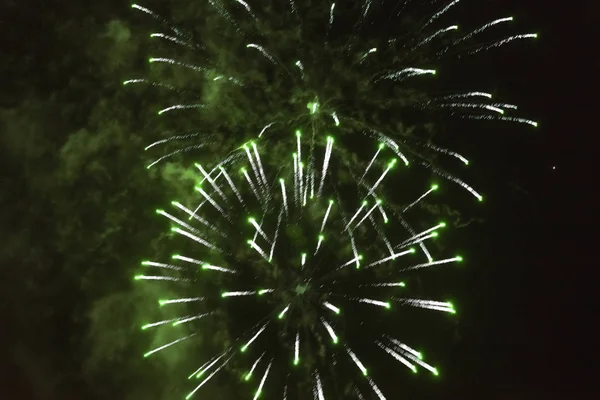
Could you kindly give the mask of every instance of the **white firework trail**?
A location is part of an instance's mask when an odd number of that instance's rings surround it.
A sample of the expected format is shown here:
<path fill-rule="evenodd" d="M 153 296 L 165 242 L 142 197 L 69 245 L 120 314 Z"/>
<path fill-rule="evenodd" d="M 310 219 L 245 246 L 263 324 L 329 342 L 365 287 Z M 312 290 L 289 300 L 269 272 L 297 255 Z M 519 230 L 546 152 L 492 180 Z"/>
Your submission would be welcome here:
<path fill-rule="evenodd" d="M 257 199 L 257 200 L 261 201 L 260 195 L 259 194 L 251 178 L 247 172 L 248 171 L 244 168 L 242 168 L 241 171 L 251 188 Z"/>
<path fill-rule="evenodd" d="M 201 186 L 199 186 L 195 188 L 199 193 L 201 193 L 204 198 L 216 209 L 220 212 L 223 217 L 228 218 L 228 216 L 224 209 L 207 193 L 205 192 Z"/>
<path fill-rule="evenodd" d="M 241 204 L 245 205 L 245 204 L 237 188 L 223 167 L 219 167 L 221 172 L 225 178 L 233 192 L 234 192 Z"/>
<path fill-rule="evenodd" d="M 159 305 L 162 306 L 170 304 L 185 303 L 196 302 L 205 300 L 204 299 L 204 297 L 196 297 L 192 298 L 188 298 L 170 299 L 159 300 Z"/>
<path fill-rule="evenodd" d="M 236 291 L 234 292 L 225 292 L 221 294 L 221 297 L 230 297 L 249 296 L 254 295 L 258 292 L 256 291 Z"/>
<path fill-rule="evenodd" d="M 218 357 L 214 357 L 210 359 L 197 369 L 187 378 L 190 379 L 194 377 L 199 378 L 215 364 L 223 357 L 228 353 L 226 351 L 219 356 Z"/>
<path fill-rule="evenodd" d="M 147 266 L 151 266 L 161 268 L 176 270 L 183 270 L 184 268 L 169 264 L 161 263 L 150 261 L 143 261 L 140 265 Z"/>
<path fill-rule="evenodd" d="M 186 340 L 196 335 L 196 333 L 193 333 L 193 334 L 183 337 L 164 345 L 150 351 L 144 354 L 144 357 L 147 357 L 157 352 L 167 348 L 182 341 Z"/>
<path fill-rule="evenodd" d="M 382 142 L 378 147 L 378 149 L 373 157 L 367 166 L 363 174 L 360 179 L 359 183 L 361 183 L 364 178 L 376 159 L 379 154 L 381 151 L 385 146 Z"/>
<path fill-rule="evenodd" d="M 253 240 L 248 240 L 247 243 L 261 255 L 265 260 L 269 262 L 270 260 L 270 259 L 266 254 L 262 248 Z"/>
<path fill-rule="evenodd" d="M 253 400 L 257 400 L 261 393 L 265 382 L 271 368 L 273 360 L 271 360 L 262 378 L 258 388 L 256 392 Z"/>
<path fill-rule="evenodd" d="M 211 243 L 201 238 L 190 233 L 179 228 L 172 228 L 171 230 L 174 232 L 178 233 L 191 239 L 213 250 L 220 251 L 222 250 L 218 248 L 218 247 Z"/>
<path fill-rule="evenodd" d="M 319 184 L 318 195 L 320 196 L 322 192 L 327 171 L 333 146 L 334 141 L 332 137 L 328 137 L 327 140 L 326 152 L 325 153 L 322 171 L 320 185 Z"/>
<path fill-rule="evenodd" d="M 382 80 L 392 80 L 398 82 L 410 77 L 422 75 L 428 75 L 426 74 L 435 75 L 437 70 L 429 69 L 423 69 L 411 67 L 410 68 L 406 68 L 395 72 L 386 74 L 375 80 L 375 84 L 376 83 Z"/>
<path fill-rule="evenodd" d="M 512 17 L 506 17 L 508 18 L 503 18 L 497 19 L 486 24 L 476 29 L 465 36 L 455 41 L 452 45 L 453 46 L 463 41 L 467 40 L 491 27 L 500 23 L 513 21 L 515 19 Z"/>
<path fill-rule="evenodd" d="M 204 148 L 206 146 L 203 144 L 198 144 L 200 145 L 196 145 L 188 146 L 184 148 L 178 149 L 157 159 L 148 165 L 146 168 L 149 169 L 161 162 L 177 154 L 188 152 L 192 150 L 195 150 Z"/>
<path fill-rule="evenodd" d="M 133 278 L 136 280 L 160 280 L 178 282 L 188 282 L 191 280 L 183 278 L 178 278 L 162 276 L 155 276 L 141 275 L 137 275 Z"/>
<path fill-rule="evenodd" d="M 262 164 L 260 156 L 255 142 L 251 142 L 254 152 L 258 167 L 260 174 L 260 175 L 265 186 L 265 190 L 267 190 L 268 186 L 268 184 Z"/>
<path fill-rule="evenodd" d="M 250 370 L 246 375 L 244 379 L 247 380 L 248 380 L 251 378 L 252 374 L 260 361 L 264 356 L 266 353 L 266 351 L 262 353 L 260 357 L 259 356 L 253 364 Z"/>
<path fill-rule="evenodd" d="M 297 332 L 296 337 L 295 343 L 294 358 L 294 365 L 298 365 L 299 363 L 299 347 L 300 341 L 299 332 Z"/>
<path fill-rule="evenodd" d="M 446 28 L 441 29 L 437 31 L 417 44 L 411 51 L 413 51 L 422 46 L 432 41 L 433 39 L 442 34 L 453 30 L 458 30 L 458 26 L 457 25 L 453 25 Z"/>
<path fill-rule="evenodd" d="M 178 105 L 173 105 L 158 111 L 158 115 L 161 115 L 167 112 L 177 110 L 198 109 L 202 109 L 206 108 L 206 105 L 202 104 L 176 104 Z"/>
<path fill-rule="evenodd" d="M 460 262 L 463 260 L 462 257 L 458 256 L 456 257 L 434 261 L 429 262 L 420 264 L 403 269 L 400 271 L 406 271 L 418 269 L 431 267 L 433 266 L 446 264 L 456 262 Z"/>
<path fill-rule="evenodd" d="M 176 321 L 171 325 L 175 326 L 191 321 L 203 318 L 204 317 L 212 314 L 214 313 L 202 313 L 204 314 L 200 314 L 193 316 L 185 317 Z"/>
<path fill-rule="evenodd" d="M 340 309 L 337 307 L 328 302 L 323 302 L 322 304 L 327 308 L 334 312 L 334 313 L 338 314 L 340 313 Z"/>
<path fill-rule="evenodd" d="M 271 243 L 271 241 L 269 237 L 267 235 L 262 229 L 260 225 L 256 222 L 255 218 L 251 217 L 248 220 L 254 227 L 259 234 L 269 243 Z"/>
<path fill-rule="evenodd" d="M 521 123 L 530 125 L 534 127 L 538 127 L 538 122 L 531 120 L 523 118 L 505 116 L 487 115 L 466 115 L 460 117 L 463 118 L 477 120 L 500 120 L 504 121 Z"/>
<path fill-rule="evenodd" d="M 403 364 L 410 369 L 415 373 L 417 372 L 416 367 L 411 363 L 404 357 L 397 353 L 392 349 L 386 346 L 382 343 L 378 341 L 375 343 L 382 349 L 389 354 L 395 359 Z"/>
<path fill-rule="evenodd" d="M 193 70 L 197 72 L 203 72 L 207 71 L 207 69 L 203 67 L 178 61 L 173 59 L 167 58 L 150 58 L 148 63 L 163 63 L 184 67 Z"/>
<path fill-rule="evenodd" d="M 275 124 L 275 122 L 272 122 L 264 126 L 258 136 L 260 138 L 265 132 L 265 131 Z"/>
<path fill-rule="evenodd" d="M 411 203 L 402 210 L 402 213 L 404 213 L 417 204 L 428 195 L 434 191 L 435 191 L 440 187 L 437 185 L 433 185 L 431 188 L 413 202 Z"/>
<path fill-rule="evenodd" d="M 234 270 L 222 267 L 209 264 L 203 264 L 201 268 L 204 270 L 211 270 L 233 274 L 238 273 Z"/>
<path fill-rule="evenodd" d="M 143 325 L 141 329 L 144 330 L 158 326 L 164 325 L 167 324 L 171 324 L 178 321 L 181 318 L 174 318 L 172 319 L 164 320 L 152 323 L 150 323 Z"/>
<path fill-rule="evenodd" d="M 233 356 L 230 356 L 227 360 L 214 371 L 203 381 L 191 392 L 186 396 L 186 400 L 187 400 L 198 390 L 207 382 L 217 373 L 230 361 Z"/>
<path fill-rule="evenodd" d="M 533 38 L 537 38 L 539 34 L 522 34 L 520 35 L 515 35 L 502 40 L 496 42 L 492 44 L 480 47 L 468 53 L 470 54 L 474 54 L 504 45 L 513 41 L 517 40 Z"/>
<path fill-rule="evenodd" d="M 290 304 L 288 304 L 282 311 L 278 316 L 278 319 L 282 319 L 285 315 L 289 309 L 290 308 Z"/>
<path fill-rule="evenodd" d="M 373 207 L 371 207 L 367 213 L 363 217 L 354 227 L 352 230 L 356 230 L 362 223 L 365 219 L 369 217 L 372 212 L 381 204 L 381 200 L 378 200 Z"/>
<path fill-rule="evenodd" d="M 209 172 L 208 174 L 200 164 L 196 163 L 195 166 L 199 169 L 203 176 L 205 180 L 206 180 L 210 183 L 213 188 L 225 202 L 227 199 L 225 195 L 221 189 L 218 186 L 215 181 L 211 178 Z"/>
<path fill-rule="evenodd" d="M 332 339 L 333 343 L 336 344 L 338 343 L 338 337 L 333 329 L 327 321 L 323 318 L 321 318 L 321 321 L 324 326 Z"/>
<path fill-rule="evenodd" d="M 258 337 L 266 328 L 268 324 L 268 321 L 267 323 L 263 325 L 261 329 L 241 348 L 242 353 L 243 351 L 244 353 L 247 349 Z"/>
<path fill-rule="evenodd" d="M 264 191 L 266 190 L 263 184 L 262 180 L 256 165 L 251 154 L 249 147 L 245 143 L 243 147 L 245 151 L 248 159 L 250 163 L 255 176 L 259 187 Z"/>
<path fill-rule="evenodd" d="M 326 223 L 331 209 L 333 205 L 333 200 L 329 200 L 329 203 L 325 214 L 320 228 L 320 233 L 322 233 L 324 229 Z"/>
<path fill-rule="evenodd" d="M 363 375 L 367 376 L 367 369 L 358 358 L 354 352 L 347 346 L 345 346 L 345 348 L 348 353 L 355 364 L 361 371 Z"/>
<path fill-rule="evenodd" d="M 403 304 L 408 305 L 415 307 L 422 308 L 439 311 L 442 311 L 454 314 L 456 311 L 452 303 L 448 302 L 443 302 L 428 300 L 417 299 L 399 298 L 394 298 L 395 301 L 399 301 Z"/>
<path fill-rule="evenodd" d="M 175 259 L 176 259 L 190 263 L 200 265 L 204 264 L 204 262 L 200 260 L 195 259 L 179 255 L 173 255 L 172 258 Z"/>
<path fill-rule="evenodd" d="M 358 302 L 374 305 L 381 307 L 383 307 L 389 309 L 391 306 L 389 302 L 384 302 L 382 301 L 365 298 L 361 298 L 357 300 Z"/>
<path fill-rule="evenodd" d="M 394 158 L 390 163 L 388 163 L 387 167 L 379 178 L 371 188 L 367 194 L 367 196 L 371 195 L 383 180 L 387 174 L 393 167 L 395 165 L 396 161 Z"/>
<path fill-rule="evenodd" d="M 471 193 L 475 197 L 480 201 L 483 201 L 483 196 L 481 195 L 470 186 L 463 181 L 458 178 L 444 172 L 438 168 L 430 164 L 425 162 L 421 162 L 421 164 L 432 171 L 436 174 L 444 178 L 457 184 L 465 189 Z"/>
<path fill-rule="evenodd" d="M 262 46 L 255 44 L 249 44 L 245 47 L 249 48 L 253 48 L 257 50 L 265 57 L 274 64 L 277 64 L 277 62 L 273 56 L 266 51 Z"/>
<path fill-rule="evenodd" d="M 318 398 L 318 400 L 325 400 L 324 394 L 320 378 L 318 371 L 315 371 L 316 385 L 316 391 Z"/>
<path fill-rule="evenodd" d="M 491 105 L 472 103 L 449 103 L 447 104 L 435 104 L 435 107 L 442 108 L 464 108 L 479 109 L 483 109 L 501 114 L 504 114 L 504 110 L 500 108 Z"/>

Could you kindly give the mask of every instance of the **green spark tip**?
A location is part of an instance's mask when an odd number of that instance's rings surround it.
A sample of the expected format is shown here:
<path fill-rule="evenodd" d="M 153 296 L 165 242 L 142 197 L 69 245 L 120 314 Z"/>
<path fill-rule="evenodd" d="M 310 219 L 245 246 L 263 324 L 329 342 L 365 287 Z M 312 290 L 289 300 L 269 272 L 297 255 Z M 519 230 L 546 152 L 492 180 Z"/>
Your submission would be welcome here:
<path fill-rule="evenodd" d="M 363 372 L 363 375 L 366 376 L 368 375 L 368 372 L 366 368 Z"/>
<path fill-rule="evenodd" d="M 246 375 L 244 379 L 245 381 L 249 381 L 249 380 L 251 376 L 251 374 L 250 373 L 246 374 Z"/>
<path fill-rule="evenodd" d="M 256 221 L 255 218 L 251 217 L 249 217 L 248 219 L 248 223 L 249 221 L 251 223 Z"/>
<path fill-rule="evenodd" d="M 415 253 L 416 252 L 415 248 L 411 248 L 410 251 L 411 253 Z"/>
<path fill-rule="evenodd" d="M 284 183 L 284 179 L 282 178 L 280 178 L 279 181 L 280 183 Z"/>
<path fill-rule="evenodd" d="M 148 357 L 151 353 L 149 352 L 144 354 L 144 358 Z"/>
<path fill-rule="evenodd" d="M 333 341 L 334 344 L 338 344 L 338 338 L 334 338 Z"/>
<path fill-rule="evenodd" d="M 439 372 L 438 372 L 437 368 L 435 368 L 433 369 L 433 373 L 435 376 L 439 376 Z"/>
<path fill-rule="evenodd" d="M 458 262 L 462 262 L 463 260 L 464 259 L 460 256 L 456 256 L 456 258 Z"/>
<path fill-rule="evenodd" d="M 407 285 L 403 282 L 399 282 L 399 286 L 401 287 L 405 287 Z"/>
<path fill-rule="evenodd" d="M 391 307 L 391 305 L 388 301 L 385 305 L 385 308 L 390 309 Z"/>
<path fill-rule="evenodd" d="M 385 147 L 384 143 L 380 143 L 379 145 L 379 149 L 383 149 Z"/>
<path fill-rule="evenodd" d="M 177 231 L 178 228 L 174 227 L 172 227 L 171 230 L 173 232 Z"/>
<path fill-rule="evenodd" d="M 331 198 L 329 201 L 329 204 L 333 204 L 334 202 Z"/>
<path fill-rule="evenodd" d="M 437 237 L 439 235 L 438 232 L 434 232 L 430 235 L 432 235 L 432 237 Z"/>
<path fill-rule="evenodd" d="M 163 305 L 167 304 L 167 300 L 158 300 L 159 306 L 163 306 Z"/>
<path fill-rule="evenodd" d="M 363 256 L 362 255 L 358 255 L 358 259 L 361 260 L 363 259 Z"/>
<path fill-rule="evenodd" d="M 296 366 L 299 364 L 299 359 L 295 359 L 293 363 L 295 367 Z"/>
<path fill-rule="evenodd" d="M 296 130 L 295 133 L 297 137 L 301 137 L 301 132 L 300 130 Z"/>
<path fill-rule="evenodd" d="M 431 186 L 431 190 L 435 191 L 436 190 L 440 187 L 436 184 L 435 184 Z"/>
<path fill-rule="evenodd" d="M 176 259 L 180 257 L 180 255 L 179 254 L 175 254 L 171 256 L 172 259 Z"/>
<path fill-rule="evenodd" d="M 246 351 L 247 350 L 247 346 L 243 346 L 241 349 L 241 351 L 242 353 Z"/>
<path fill-rule="evenodd" d="M 144 330 L 145 330 L 150 327 L 150 324 L 146 324 L 142 326 L 141 329 Z"/>
<path fill-rule="evenodd" d="M 160 214 L 164 213 L 164 210 L 160 209 L 157 209 L 155 210 L 157 214 Z"/>
<path fill-rule="evenodd" d="M 320 235 L 318 236 L 319 240 L 323 240 L 324 239 L 324 235 Z"/>
<path fill-rule="evenodd" d="M 138 280 L 142 279 L 143 276 L 141 275 L 136 275 L 135 277 L 134 275 L 134 280 Z"/>
<path fill-rule="evenodd" d="M 366 205 L 368 204 L 366 200 L 364 201 L 363 201 L 362 205 L 364 206 L 368 206 Z"/>
<path fill-rule="evenodd" d="M 446 223 L 445 222 L 441 222 L 439 223 L 440 227 L 446 227 Z"/>

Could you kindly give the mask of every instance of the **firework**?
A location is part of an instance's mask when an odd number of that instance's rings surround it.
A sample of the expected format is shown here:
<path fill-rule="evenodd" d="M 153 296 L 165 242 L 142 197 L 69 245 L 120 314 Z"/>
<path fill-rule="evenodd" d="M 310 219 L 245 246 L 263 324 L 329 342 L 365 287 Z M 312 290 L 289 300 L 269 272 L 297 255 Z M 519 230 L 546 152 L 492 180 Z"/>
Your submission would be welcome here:
<path fill-rule="evenodd" d="M 189 33 L 141 5 L 132 5 L 134 9 L 152 17 L 161 24 L 162 31 L 150 35 L 159 45 L 160 57 L 148 58 L 152 67 L 149 78 L 138 78 L 125 81 L 127 85 L 149 85 L 163 94 L 164 103 L 156 108 L 166 133 L 145 148 L 161 153 L 147 165 L 151 167 L 191 152 L 203 155 L 227 141 L 240 142 L 248 130 L 259 133 L 259 137 L 282 137 L 287 125 L 312 125 L 319 131 L 335 129 L 338 135 L 367 135 L 376 138 L 394 151 L 400 162 L 419 165 L 462 187 L 481 201 L 481 195 L 455 176 L 440 168 L 436 159 L 438 155 L 452 157 L 468 166 L 469 160 L 455 151 L 435 145 L 430 139 L 428 124 L 448 118 L 512 122 L 536 127 L 538 122 L 516 115 L 518 106 L 496 101 L 493 94 L 477 88 L 449 92 L 443 88 L 451 77 L 446 77 L 444 67 L 450 62 L 461 62 L 466 73 L 471 58 L 501 48 L 537 38 L 535 33 L 506 34 L 515 30 L 515 19 L 510 15 L 462 26 L 457 20 L 467 0 L 421 2 L 409 0 L 397 2 L 364 0 L 357 9 L 356 2 L 248 2 L 233 0 L 210 0 L 202 11 L 206 23 Z"/>
<path fill-rule="evenodd" d="M 416 372 L 420 369 L 438 376 L 438 370 L 424 360 L 421 353 L 403 341 L 394 320 L 404 309 L 413 308 L 450 314 L 457 312 L 451 302 L 423 297 L 410 289 L 411 270 L 431 267 L 444 268 L 463 260 L 458 256 L 433 259 L 429 247 L 446 225 L 427 218 L 410 224 L 418 214 L 416 203 L 425 201 L 413 186 L 432 197 L 434 190 L 424 182 L 405 176 L 407 200 L 394 200 L 398 207 L 385 200 L 380 190 L 391 180 L 410 173 L 410 168 L 394 162 L 395 152 L 371 140 L 372 151 L 380 156 L 368 164 L 348 163 L 350 157 L 332 136 L 317 137 L 311 151 L 312 139 L 303 140 L 302 132 L 294 132 L 286 139 L 272 141 L 257 139 L 244 144 L 226 158 L 213 165 L 196 164 L 199 182 L 193 196 L 183 202 L 173 202 L 171 210 L 157 210 L 157 214 L 172 225 L 171 229 L 178 251 L 170 260 L 142 261 L 143 273 L 136 276 L 135 280 L 150 280 L 147 284 L 165 285 L 171 293 L 181 293 L 180 297 L 158 300 L 160 306 L 173 310 L 173 317 L 144 325 L 143 330 L 170 329 L 186 324 L 192 333 L 149 350 L 146 357 L 175 345 L 193 347 L 194 335 L 204 330 L 207 320 L 221 318 L 226 321 L 228 337 L 219 353 L 201 363 L 189 376 L 193 381 L 189 398 L 227 364 L 244 367 L 243 381 L 254 384 L 254 399 L 265 393 L 288 393 L 303 397 L 295 385 L 283 385 L 287 373 L 299 381 L 312 380 L 312 391 L 318 400 L 340 396 L 339 381 L 353 382 L 357 390 L 370 390 L 382 400 L 385 396 L 375 382 L 387 372 L 379 365 L 368 366 L 374 351 L 389 355 L 389 360 Z M 339 373 L 331 370 L 332 359 L 336 367 L 349 372 Z M 184 305 L 188 311 L 178 316 Z M 365 322 L 373 326 L 365 330 Z M 306 377 L 299 371 L 309 371 Z"/>

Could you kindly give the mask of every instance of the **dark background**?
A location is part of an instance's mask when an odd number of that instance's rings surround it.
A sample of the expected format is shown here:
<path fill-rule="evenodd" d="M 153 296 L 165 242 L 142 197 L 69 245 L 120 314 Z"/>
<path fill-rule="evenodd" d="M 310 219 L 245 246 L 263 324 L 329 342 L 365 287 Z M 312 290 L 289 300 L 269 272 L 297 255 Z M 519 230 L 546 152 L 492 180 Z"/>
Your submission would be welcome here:
<path fill-rule="evenodd" d="M 1 253 L 0 356 L 2 360 L 0 397 L 14 399 L 124 398 L 131 387 L 151 384 L 142 364 L 127 363 L 122 352 L 104 352 L 101 342 L 118 342 L 110 349 L 127 347 L 120 336 L 130 334 L 117 316 L 110 334 L 100 341 L 91 333 L 95 314 L 107 293 L 120 293 L 126 299 L 130 282 L 122 279 L 124 265 L 136 265 L 160 229 L 146 224 L 153 209 L 167 199 L 168 186 L 160 177 L 147 175 L 136 160 L 147 124 L 128 108 L 119 83 L 132 70 L 130 55 L 138 52 L 129 4 L 121 1 L 87 2 L 63 1 L 1 1 L 0 6 L 1 59 L 0 66 L 1 199 L 0 222 Z M 593 137 L 597 135 L 592 80 L 599 67 L 595 54 L 597 36 L 591 35 L 600 7 L 592 2 L 501 1 L 501 10 L 514 10 L 521 26 L 541 34 L 536 44 L 509 55 L 492 56 L 482 63 L 482 74 L 493 76 L 505 100 L 519 104 L 527 115 L 541 122 L 537 130 L 477 124 L 458 144 L 477 166 L 478 182 L 486 182 L 485 223 L 472 225 L 465 233 L 472 259 L 455 291 L 464 299 L 454 344 L 443 351 L 445 378 L 418 391 L 413 398 L 460 398 L 513 399 L 588 398 L 596 370 L 594 333 L 594 258 L 588 256 L 595 247 L 592 209 L 596 202 Z M 122 36 L 123 26 L 132 28 L 133 37 Z M 107 305 L 119 312 L 118 303 Z M 136 372 L 119 370 L 136 367 Z"/>

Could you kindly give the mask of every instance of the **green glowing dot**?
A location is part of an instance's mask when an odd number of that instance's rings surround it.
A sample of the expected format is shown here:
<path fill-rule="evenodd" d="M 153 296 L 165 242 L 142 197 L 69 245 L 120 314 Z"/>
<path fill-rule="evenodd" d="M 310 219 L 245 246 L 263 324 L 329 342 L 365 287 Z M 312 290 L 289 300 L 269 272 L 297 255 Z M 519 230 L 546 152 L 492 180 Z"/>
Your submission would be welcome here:
<path fill-rule="evenodd" d="M 329 204 L 333 204 L 334 202 L 331 198 L 329 201 Z"/>
<path fill-rule="evenodd" d="M 248 223 L 249 221 L 251 223 L 256 221 L 255 218 L 251 217 L 249 217 L 248 219 Z"/>
<path fill-rule="evenodd" d="M 299 359 L 295 359 L 294 361 L 294 365 L 297 366 L 299 363 Z"/>
<path fill-rule="evenodd" d="M 167 304 L 167 300 L 159 300 L 158 302 L 160 306 L 164 306 L 162 305 Z"/>
<path fill-rule="evenodd" d="M 152 57 L 151 59 L 150 57 L 148 60 L 149 63 L 152 63 L 153 61 Z"/>
<path fill-rule="evenodd" d="M 464 160 L 464 164 L 467 165 L 469 165 L 469 160 Z"/>
<path fill-rule="evenodd" d="M 241 352 L 245 352 L 247 350 L 247 346 L 243 346 L 241 349 Z"/>
<path fill-rule="evenodd" d="M 251 375 L 249 372 L 247 375 L 246 373 L 245 379 L 244 377 L 245 381 L 249 381 L 249 380 L 251 376 Z"/>
<path fill-rule="evenodd" d="M 431 186 L 431 190 L 435 191 L 436 190 L 440 187 L 436 184 L 435 184 Z"/>
<path fill-rule="evenodd" d="M 282 178 L 280 178 L 279 181 L 280 183 L 284 183 L 284 179 Z"/>
<path fill-rule="evenodd" d="M 391 308 L 391 304 L 388 302 L 385 303 L 385 308 L 390 309 Z"/>
<path fill-rule="evenodd" d="M 144 354 L 144 358 L 149 357 L 147 356 L 151 355 L 151 352 L 146 353 Z"/>
<path fill-rule="evenodd" d="M 138 280 L 142 279 L 143 275 L 138 275 L 134 277 L 134 280 Z"/>
<path fill-rule="evenodd" d="M 438 372 L 437 368 L 435 368 L 433 369 L 433 373 L 435 376 L 439 376 L 439 372 Z"/>
<path fill-rule="evenodd" d="M 324 239 L 324 235 L 320 235 L 318 236 L 319 240 L 323 240 Z"/>
<path fill-rule="evenodd" d="M 172 227 L 171 230 L 172 232 L 176 232 L 178 228 L 174 227 Z"/>
<path fill-rule="evenodd" d="M 437 237 L 439 235 L 438 232 L 434 232 L 430 235 L 433 237 Z"/>
<path fill-rule="evenodd" d="M 463 258 L 460 256 L 456 256 L 456 260 L 459 262 L 463 261 Z"/>
<path fill-rule="evenodd" d="M 144 325 L 140 328 L 143 330 L 145 330 L 149 328 L 150 326 L 150 324 L 145 324 L 147 325 Z"/>
<path fill-rule="evenodd" d="M 404 282 L 399 282 L 399 286 L 401 287 L 405 287 L 406 286 Z"/>
<path fill-rule="evenodd" d="M 379 149 L 383 149 L 385 147 L 384 143 L 380 143 L 379 145 Z"/>
<path fill-rule="evenodd" d="M 365 201 L 367 200 L 363 201 L 362 205 L 365 206 L 367 206 L 367 201 Z"/>
<path fill-rule="evenodd" d="M 445 222 L 441 222 L 439 223 L 440 227 L 446 227 L 446 223 Z"/>
<path fill-rule="evenodd" d="M 479 202 L 483 202 L 483 196 L 479 196 L 478 199 Z"/>
<path fill-rule="evenodd" d="M 297 137 L 301 137 L 301 132 L 300 130 L 296 130 L 295 133 Z"/>
<path fill-rule="evenodd" d="M 338 338 L 337 337 L 333 339 L 333 343 L 336 344 L 338 344 Z"/>
<path fill-rule="evenodd" d="M 363 375 L 366 376 L 368 375 L 368 372 L 366 368 L 363 372 Z"/>
<path fill-rule="evenodd" d="M 414 253 L 417 251 L 413 248 L 411 248 L 410 251 L 410 253 Z"/>
<path fill-rule="evenodd" d="M 436 75 L 437 71 L 435 70 L 433 70 L 432 74 L 435 75 Z"/>

